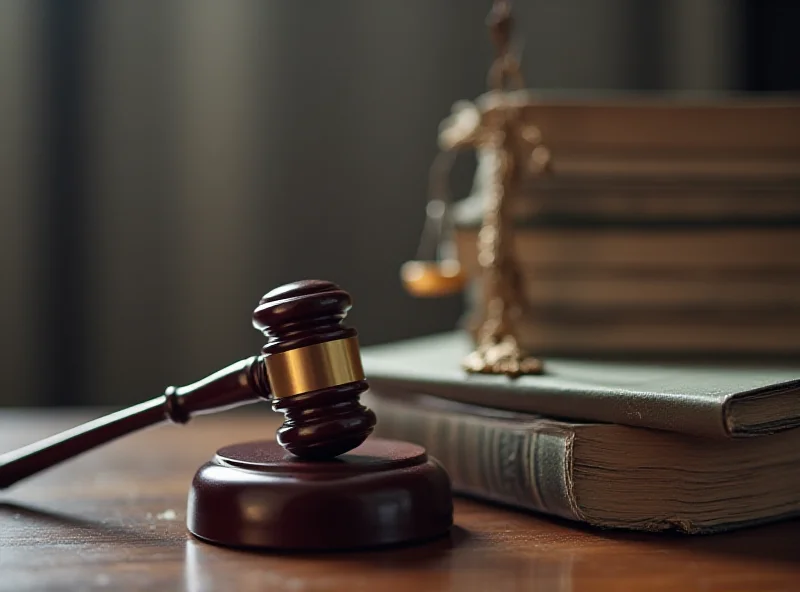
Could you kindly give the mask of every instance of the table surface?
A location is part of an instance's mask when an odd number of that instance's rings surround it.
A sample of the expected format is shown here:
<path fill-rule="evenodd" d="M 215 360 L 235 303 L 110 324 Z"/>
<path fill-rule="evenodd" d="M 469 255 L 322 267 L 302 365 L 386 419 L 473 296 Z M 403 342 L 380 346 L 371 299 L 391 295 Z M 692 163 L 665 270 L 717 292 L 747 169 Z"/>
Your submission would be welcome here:
<path fill-rule="evenodd" d="M 705 590 L 800 590 L 800 521 L 792 521 L 720 535 L 698 536 L 610 532 L 465 499 L 455 500 L 455 526 L 448 537 L 417 546 L 356 553 L 275 554 L 239 551 L 213 546 L 194 539 L 185 528 L 186 493 L 194 471 L 222 445 L 272 436 L 276 425 L 273 415 L 252 406 L 248 412 L 200 418 L 185 426 L 163 425 L 124 438 L 0 492 L 0 590 L 250 590 L 291 591 L 342 590 L 375 592 L 445 590 L 500 592 L 522 590 Z M 0 411 L 0 451 L 26 444 L 96 416 L 90 413 Z"/>

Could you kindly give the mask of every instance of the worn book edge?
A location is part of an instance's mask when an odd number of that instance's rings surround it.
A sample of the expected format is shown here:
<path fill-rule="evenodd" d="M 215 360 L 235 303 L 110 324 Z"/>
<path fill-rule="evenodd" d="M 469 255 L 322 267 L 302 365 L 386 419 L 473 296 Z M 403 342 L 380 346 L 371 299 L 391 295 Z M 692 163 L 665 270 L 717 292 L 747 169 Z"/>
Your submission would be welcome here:
<path fill-rule="evenodd" d="M 370 389 L 365 395 L 365 401 L 377 411 L 380 419 L 376 428 L 377 436 L 411 440 L 425 447 L 449 472 L 455 493 L 584 523 L 600 528 L 658 532 L 675 531 L 686 534 L 711 534 L 773 522 L 798 516 L 800 512 L 794 510 L 756 518 L 715 524 L 703 524 L 680 516 L 652 518 L 628 524 L 621 520 L 602 520 L 583 513 L 576 498 L 573 474 L 576 429 L 599 425 L 562 422 L 534 415 L 508 412 L 441 400 L 430 396 Z"/>
<path fill-rule="evenodd" d="M 574 433 L 569 429 L 569 425 L 534 416 L 522 421 L 518 419 L 503 419 L 503 412 L 489 410 L 479 413 L 462 413 L 457 416 L 436 407 L 436 399 L 426 397 L 426 404 L 418 408 L 395 399 L 387 390 L 378 395 L 372 390 L 364 395 L 365 402 L 378 413 L 379 419 L 375 432 L 382 437 L 410 439 L 428 448 L 429 453 L 446 467 L 457 492 L 510 505 L 527 508 L 573 520 L 586 521 L 574 496 L 572 478 Z M 447 407 L 466 410 L 469 406 L 448 402 Z M 427 426 L 419 422 L 422 413 L 429 421 Z M 468 432 L 478 437 L 464 437 Z M 419 401 L 415 396 L 408 401 Z"/>
<path fill-rule="evenodd" d="M 704 366 L 695 364 L 634 362 L 546 357 L 548 372 L 541 376 L 524 376 L 514 380 L 501 376 L 467 375 L 459 364 L 472 345 L 466 332 L 455 331 L 366 348 L 362 352 L 362 359 L 370 384 L 382 390 L 423 393 L 467 404 L 578 421 L 629 425 L 716 438 L 763 436 L 798 427 L 800 421 L 800 370 L 789 366 L 744 367 L 740 363 Z M 617 383 L 610 380 L 618 374 L 627 380 Z"/>

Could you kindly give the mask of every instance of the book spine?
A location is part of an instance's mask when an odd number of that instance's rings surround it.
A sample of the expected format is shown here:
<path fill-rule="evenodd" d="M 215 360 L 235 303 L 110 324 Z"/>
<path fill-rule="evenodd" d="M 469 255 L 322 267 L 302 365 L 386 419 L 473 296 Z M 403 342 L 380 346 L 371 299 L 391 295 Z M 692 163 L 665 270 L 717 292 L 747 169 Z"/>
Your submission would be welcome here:
<path fill-rule="evenodd" d="M 585 228 L 572 230 L 535 228 L 514 232 L 514 246 L 522 270 L 538 273 L 569 272 L 576 273 L 583 270 L 601 271 L 644 270 L 654 272 L 682 273 L 707 271 L 719 274 L 723 269 L 728 273 L 777 273 L 796 274 L 800 267 L 796 254 L 800 248 L 800 233 L 796 227 L 762 228 L 754 229 L 733 228 L 655 231 L 646 229 L 618 231 Z M 475 276 L 479 269 L 477 261 L 477 231 L 459 229 L 455 233 L 460 262 L 468 275 Z"/>
<path fill-rule="evenodd" d="M 371 392 L 365 395 L 365 401 L 380 417 L 375 432 L 379 437 L 413 442 L 422 446 L 443 465 L 449 474 L 455 492 L 578 521 L 585 521 L 577 505 L 572 488 L 572 454 L 573 432 L 543 419 L 522 423 L 449 412 L 413 404 L 394 401 Z"/>

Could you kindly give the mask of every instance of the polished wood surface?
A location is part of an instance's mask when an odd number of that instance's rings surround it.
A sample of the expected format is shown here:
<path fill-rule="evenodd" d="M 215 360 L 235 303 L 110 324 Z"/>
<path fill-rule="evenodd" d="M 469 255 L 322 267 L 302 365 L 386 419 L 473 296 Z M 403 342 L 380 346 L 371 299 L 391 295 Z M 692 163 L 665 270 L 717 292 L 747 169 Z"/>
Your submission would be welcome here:
<path fill-rule="evenodd" d="M 800 520 L 702 538 L 676 535 L 606 532 L 464 499 L 456 500 L 454 528 L 448 537 L 425 544 L 387 550 L 353 553 L 273 554 L 238 551 L 202 543 L 188 534 L 185 525 L 187 494 L 194 472 L 220 447 L 240 441 L 272 436 L 280 420 L 254 406 L 222 415 L 204 417 L 184 426 L 161 425 L 109 444 L 0 493 L 0 590 L 248 590 L 293 591 L 339 590 L 379 592 L 445 590 L 501 592 L 523 590 L 647 590 L 651 592 L 663 590 L 797 590 L 800 583 Z M 0 412 L 0 451 L 21 446 L 101 414 L 59 412 Z"/>

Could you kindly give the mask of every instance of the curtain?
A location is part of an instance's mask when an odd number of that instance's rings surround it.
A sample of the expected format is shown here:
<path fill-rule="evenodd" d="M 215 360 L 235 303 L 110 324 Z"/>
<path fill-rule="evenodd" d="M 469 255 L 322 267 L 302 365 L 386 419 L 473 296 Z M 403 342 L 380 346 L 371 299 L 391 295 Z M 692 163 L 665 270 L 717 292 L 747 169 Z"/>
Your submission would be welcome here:
<path fill-rule="evenodd" d="M 263 293 L 284 282 L 306 278 L 331 279 L 352 293 L 356 303 L 349 319 L 367 345 L 453 328 L 463 309 L 461 298 L 419 301 L 403 293 L 398 267 L 414 254 L 424 218 L 428 168 L 436 152 L 436 129 L 455 101 L 481 94 L 492 53 L 484 22 L 490 3 L 484 0 L 320 1 L 195 0 L 34 2 L 10 0 L 0 4 L 0 138 L 1 334 L 0 405 L 120 405 L 159 395 L 167 385 L 190 382 L 259 349 L 264 339 L 252 329 L 250 314 Z M 743 3 L 720 1 L 640 2 L 636 0 L 537 2 L 515 5 L 526 79 L 533 88 L 584 92 L 736 89 L 747 83 L 740 69 Z M 465 192 L 472 174 L 468 163 L 454 171 L 454 188 Z"/>

